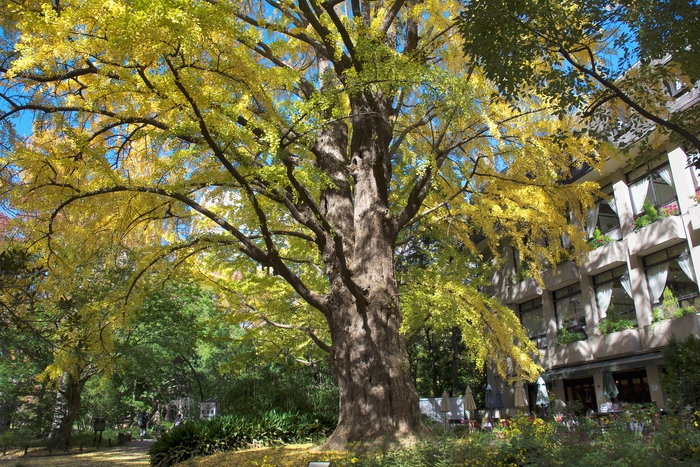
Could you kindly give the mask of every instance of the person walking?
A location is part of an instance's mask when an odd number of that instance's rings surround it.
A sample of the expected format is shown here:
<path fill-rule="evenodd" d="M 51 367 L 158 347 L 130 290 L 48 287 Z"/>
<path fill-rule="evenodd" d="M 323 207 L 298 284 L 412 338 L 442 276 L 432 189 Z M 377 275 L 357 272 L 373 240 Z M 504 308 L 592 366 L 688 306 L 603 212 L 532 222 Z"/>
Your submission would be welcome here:
<path fill-rule="evenodd" d="M 180 427 L 183 422 L 182 414 L 178 413 L 174 421 L 174 423 L 173 428 L 175 429 L 179 427 Z"/>
<path fill-rule="evenodd" d="M 149 418 L 147 413 L 144 411 L 139 414 L 137 418 L 137 425 L 139 426 L 140 430 L 140 440 L 143 441 L 144 437 L 145 437 Z"/>

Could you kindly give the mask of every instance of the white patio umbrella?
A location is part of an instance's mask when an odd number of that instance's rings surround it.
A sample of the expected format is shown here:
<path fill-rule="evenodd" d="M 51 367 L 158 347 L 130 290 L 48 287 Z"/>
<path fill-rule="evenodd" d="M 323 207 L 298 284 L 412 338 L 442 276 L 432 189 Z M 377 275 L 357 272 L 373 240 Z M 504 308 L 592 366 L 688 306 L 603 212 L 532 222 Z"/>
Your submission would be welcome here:
<path fill-rule="evenodd" d="M 542 377 L 539 377 L 537 381 L 537 387 L 536 406 L 543 408 L 543 416 L 544 414 L 544 409 L 549 406 L 549 397 L 545 382 Z"/>

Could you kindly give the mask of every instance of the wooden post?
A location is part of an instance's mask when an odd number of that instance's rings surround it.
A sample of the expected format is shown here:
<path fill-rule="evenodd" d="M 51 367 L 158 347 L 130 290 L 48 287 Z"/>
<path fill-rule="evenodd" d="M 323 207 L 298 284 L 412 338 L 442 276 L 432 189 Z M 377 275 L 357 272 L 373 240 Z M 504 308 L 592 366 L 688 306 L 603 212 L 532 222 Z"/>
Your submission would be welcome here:
<path fill-rule="evenodd" d="M 27 443 L 25 446 L 24 452 L 24 456 L 27 456 L 29 446 L 28 445 Z"/>

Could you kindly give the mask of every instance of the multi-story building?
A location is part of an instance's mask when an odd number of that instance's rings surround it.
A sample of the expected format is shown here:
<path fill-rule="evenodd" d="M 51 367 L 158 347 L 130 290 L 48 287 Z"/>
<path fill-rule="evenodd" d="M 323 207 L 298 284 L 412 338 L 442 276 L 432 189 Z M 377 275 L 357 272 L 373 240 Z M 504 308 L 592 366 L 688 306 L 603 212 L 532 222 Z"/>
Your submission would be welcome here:
<path fill-rule="evenodd" d="M 574 261 L 560 265 L 553 271 L 544 272 L 541 286 L 536 280 L 523 275 L 517 252 L 506 247 L 504 252 L 505 264 L 494 278 L 494 293 L 515 311 L 539 350 L 539 362 L 544 369 L 543 378 L 556 398 L 567 403 L 580 400 L 587 411 L 600 411 L 603 403 L 612 402 L 603 395 L 603 372 L 611 371 L 619 391 L 616 403 L 655 403 L 664 409 L 667 400 L 658 379 L 663 369 L 662 350 L 672 333 L 682 340 L 690 333 L 700 334 L 700 298 L 697 280 L 700 276 L 700 172 L 688 166 L 689 156 L 684 149 L 668 142 L 651 154 L 639 154 L 632 160 L 623 158 L 608 161 L 602 172 L 583 169 L 576 174 L 574 182 L 597 181 L 606 197 L 598 201 L 586 220 L 586 234 L 598 244 L 579 267 Z M 674 109 L 686 108 L 700 102 L 700 87 L 672 96 Z M 513 389 L 490 373 L 489 382 L 503 390 L 505 405 L 513 407 Z M 645 205 L 654 207 L 661 216 L 657 219 L 645 214 Z M 529 400 L 534 412 L 535 387 L 531 384 Z M 516 409 L 510 408 L 505 412 L 512 416 Z"/>

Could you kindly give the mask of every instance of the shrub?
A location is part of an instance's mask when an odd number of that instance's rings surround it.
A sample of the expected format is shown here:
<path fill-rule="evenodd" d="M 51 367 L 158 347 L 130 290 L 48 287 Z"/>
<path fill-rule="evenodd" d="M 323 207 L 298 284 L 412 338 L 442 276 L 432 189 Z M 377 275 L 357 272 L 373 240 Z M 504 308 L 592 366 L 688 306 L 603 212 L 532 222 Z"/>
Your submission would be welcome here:
<path fill-rule="evenodd" d="M 160 467 L 167 467 L 195 456 L 208 455 L 218 452 L 259 446 L 297 442 L 306 442 L 323 437 L 328 436 L 338 421 L 331 418 L 320 418 L 309 415 L 278 413 L 273 411 L 256 416 L 222 416 L 210 420 L 188 421 L 178 428 L 164 434 L 149 450 L 150 465 Z"/>

